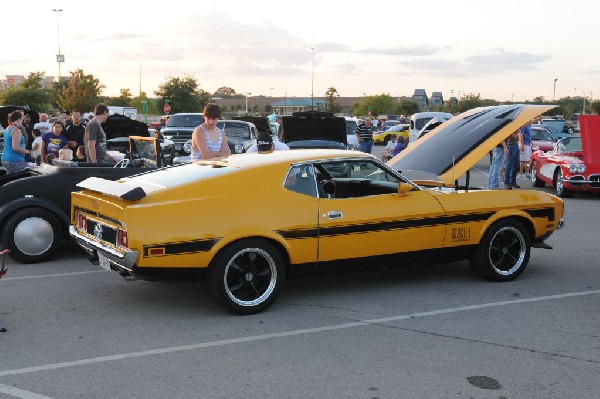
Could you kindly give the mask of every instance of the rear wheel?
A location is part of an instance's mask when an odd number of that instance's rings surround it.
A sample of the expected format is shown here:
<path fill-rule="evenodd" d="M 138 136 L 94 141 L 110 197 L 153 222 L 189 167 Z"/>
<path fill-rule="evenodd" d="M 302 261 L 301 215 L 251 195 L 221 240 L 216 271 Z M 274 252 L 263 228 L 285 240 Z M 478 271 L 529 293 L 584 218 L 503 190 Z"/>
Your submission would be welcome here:
<path fill-rule="evenodd" d="M 525 269 L 528 263 L 530 254 L 531 244 L 529 235 L 523 224 L 516 220 L 512 219 L 504 219 L 493 223 L 484 235 L 475 254 L 471 257 L 470 262 L 471 266 L 475 272 L 486 279 L 493 281 L 508 281 L 513 280 L 519 276 Z"/>
<path fill-rule="evenodd" d="M 55 252 L 62 238 L 60 223 L 55 215 L 44 209 L 38 208 L 26 208 L 16 212 L 7 219 L 2 235 L 4 246 L 10 250 L 10 256 L 17 261 L 24 263 L 35 263 L 45 261 L 51 258 Z"/>
<path fill-rule="evenodd" d="M 232 244 L 224 249 L 219 253 L 208 271 L 206 282 L 208 290 L 213 300 L 234 313 L 245 315 L 259 313 L 273 304 L 282 288 L 285 277 L 284 261 L 276 248 L 266 240 L 253 238 L 239 241 Z"/>
<path fill-rule="evenodd" d="M 534 187 L 543 187 L 545 186 L 545 182 L 538 177 L 537 174 L 537 166 L 535 161 L 533 161 L 531 167 L 531 172 L 530 170 L 531 176 L 531 180 Z"/>
<path fill-rule="evenodd" d="M 573 195 L 573 191 L 569 190 L 569 189 L 564 187 L 564 182 L 562 170 L 559 168 L 556 173 L 556 182 L 555 184 L 557 196 L 563 198 L 571 198 Z"/>

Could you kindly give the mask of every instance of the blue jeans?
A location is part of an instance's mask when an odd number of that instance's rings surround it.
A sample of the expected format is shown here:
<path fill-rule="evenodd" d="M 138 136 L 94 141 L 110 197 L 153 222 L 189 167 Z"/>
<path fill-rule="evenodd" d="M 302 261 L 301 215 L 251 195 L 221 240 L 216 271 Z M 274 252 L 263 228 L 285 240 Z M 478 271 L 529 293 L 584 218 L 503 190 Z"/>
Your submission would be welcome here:
<path fill-rule="evenodd" d="M 495 147 L 492 151 L 492 160 L 490 166 L 489 172 L 488 185 L 489 189 L 498 189 L 500 184 L 500 172 L 503 166 L 504 160 L 504 147 Z"/>
<path fill-rule="evenodd" d="M 505 172 L 505 177 L 504 182 L 506 186 L 511 186 L 516 184 L 516 176 L 519 169 L 519 147 L 518 143 L 508 145 L 509 154 L 508 152 L 506 167 Z"/>
<path fill-rule="evenodd" d="M 360 141 L 359 144 L 359 151 L 367 153 L 371 153 L 372 149 L 372 141 Z"/>

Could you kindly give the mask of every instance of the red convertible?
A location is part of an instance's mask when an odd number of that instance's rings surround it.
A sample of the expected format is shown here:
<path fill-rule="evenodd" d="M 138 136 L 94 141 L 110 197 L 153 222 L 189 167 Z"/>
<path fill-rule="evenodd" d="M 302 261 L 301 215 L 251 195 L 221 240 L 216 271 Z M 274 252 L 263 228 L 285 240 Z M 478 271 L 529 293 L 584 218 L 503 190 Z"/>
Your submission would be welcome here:
<path fill-rule="evenodd" d="M 572 137 L 559 140 L 552 151 L 545 152 L 540 150 L 533 152 L 531 159 L 531 179 L 535 187 L 542 187 L 548 184 L 554 187 L 558 196 L 563 198 L 572 197 L 575 191 L 582 191 L 600 193 L 600 116 L 582 115 L 580 119 L 580 125 L 581 137 Z"/>

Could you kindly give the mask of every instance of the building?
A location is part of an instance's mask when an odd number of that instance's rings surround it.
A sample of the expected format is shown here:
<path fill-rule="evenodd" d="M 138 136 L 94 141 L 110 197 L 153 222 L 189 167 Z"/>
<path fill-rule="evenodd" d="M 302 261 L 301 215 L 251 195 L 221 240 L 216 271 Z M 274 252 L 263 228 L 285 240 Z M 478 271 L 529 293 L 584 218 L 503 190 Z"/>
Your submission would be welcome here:
<path fill-rule="evenodd" d="M 413 94 L 412 99 L 417 102 L 417 104 L 421 107 L 425 107 L 429 105 L 429 100 L 426 93 L 425 89 L 415 89 Z"/>
<path fill-rule="evenodd" d="M 432 92 L 431 98 L 429 100 L 429 105 L 432 106 L 443 106 L 444 104 L 443 96 L 441 92 Z"/>
<path fill-rule="evenodd" d="M 15 87 L 23 83 L 26 77 L 23 75 L 5 75 L 7 79 L 0 79 L 0 92 L 9 89 L 7 88 Z M 54 76 L 45 76 L 40 83 L 40 88 L 45 89 L 52 89 L 54 81 Z"/>

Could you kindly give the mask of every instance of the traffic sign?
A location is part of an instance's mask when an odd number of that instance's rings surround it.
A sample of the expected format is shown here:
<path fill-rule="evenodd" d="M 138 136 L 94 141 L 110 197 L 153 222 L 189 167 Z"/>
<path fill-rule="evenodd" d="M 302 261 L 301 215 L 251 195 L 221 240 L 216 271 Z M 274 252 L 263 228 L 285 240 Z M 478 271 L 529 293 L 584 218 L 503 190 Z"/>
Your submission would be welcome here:
<path fill-rule="evenodd" d="M 168 114 L 169 113 L 171 112 L 171 105 L 168 103 L 166 103 L 163 108 L 164 113 Z"/>

